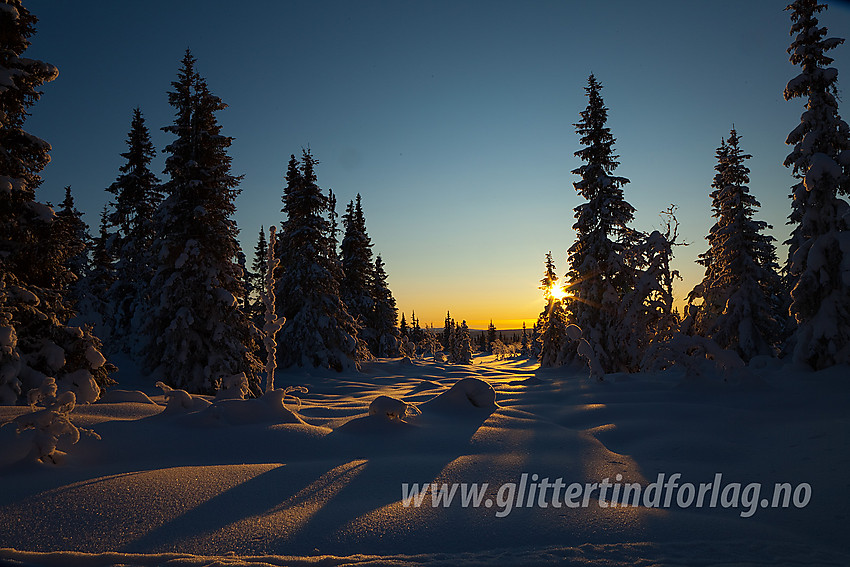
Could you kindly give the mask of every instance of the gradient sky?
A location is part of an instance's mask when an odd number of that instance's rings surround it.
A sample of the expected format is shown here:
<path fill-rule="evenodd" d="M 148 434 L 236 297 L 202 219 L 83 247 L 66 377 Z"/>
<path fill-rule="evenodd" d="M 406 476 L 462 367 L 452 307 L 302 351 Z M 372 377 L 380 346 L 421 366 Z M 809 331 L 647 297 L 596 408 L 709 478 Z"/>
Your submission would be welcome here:
<path fill-rule="evenodd" d="M 55 63 L 61 72 L 32 111 L 27 129 L 52 143 L 52 162 L 46 169 L 38 198 L 58 203 L 69 183 L 88 223 L 97 227 L 100 210 L 110 197 L 104 190 L 117 177 L 133 107 L 141 106 L 159 151 L 173 138 L 158 130 L 174 119 L 166 95 L 185 49 L 191 48 L 212 91 L 231 106 L 219 114 L 224 134 L 233 136 L 233 173 L 245 174 L 236 217 L 246 253 L 253 250 L 260 225 L 278 224 L 287 157 L 309 145 L 318 160 L 318 184 L 338 194 L 340 212 L 359 191 L 375 251 L 383 256 L 400 310 L 441 327 L 446 311 L 480 329 L 492 318 L 499 329 L 534 322 L 544 302 L 538 287 L 546 251 L 552 250 L 560 274 L 566 271 L 566 250 L 573 242 L 573 209 L 580 201 L 572 185 L 579 139 L 572 127 L 587 104 L 583 88 L 591 71 L 601 82 L 621 165 L 616 174 L 632 179 L 624 194 L 637 211 L 635 229 L 660 228 L 659 212 L 675 202 L 687 247 L 677 248 L 675 264 L 685 279 L 675 287 L 680 300 L 703 275 L 694 258 L 705 250 L 704 237 L 711 225 L 709 193 L 717 147 L 734 122 L 744 151 L 753 155 L 750 189 L 763 204 L 759 217 L 773 224 L 776 238 L 785 240 L 790 174 L 781 164 L 789 151 L 783 140 L 799 121 L 803 102 L 782 100 L 783 85 L 798 72 L 787 60 L 790 22 L 784 0 L 635 1 L 304 1 L 147 1 L 143 2 L 32 0 L 26 4 L 40 20 L 28 56 Z M 850 5 L 832 2 L 820 18 L 833 35 L 850 36 Z M 850 44 L 834 50 L 840 86 L 850 80 Z M 156 173 L 163 171 L 163 155 L 153 163 Z"/>

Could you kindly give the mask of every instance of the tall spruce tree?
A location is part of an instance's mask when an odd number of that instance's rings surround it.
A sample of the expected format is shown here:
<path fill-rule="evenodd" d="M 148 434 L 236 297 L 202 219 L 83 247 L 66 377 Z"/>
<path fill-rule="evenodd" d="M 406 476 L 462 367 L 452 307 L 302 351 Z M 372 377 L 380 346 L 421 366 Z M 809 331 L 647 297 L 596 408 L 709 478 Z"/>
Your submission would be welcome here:
<path fill-rule="evenodd" d="M 707 237 L 709 248 L 697 261 L 706 268 L 704 279 L 689 296 L 690 302 L 699 297 L 703 300 L 694 316 L 694 330 L 697 334 L 714 340 L 720 347 L 734 350 L 746 361 L 759 354 L 775 354 L 782 332 L 778 309 L 781 301 L 777 294 L 780 284 L 773 238 L 762 231 L 771 228 L 766 222 L 752 218 L 761 205 L 749 191 L 749 170 L 743 163 L 752 157 L 742 152 L 739 144 L 740 138 L 733 127 L 727 142 L 723 141 L 717 151 L 718 162 L 711 192 L 713 216 L 716 220 Z"/>
<path fill-rule="evenodd" d="M 850 127 L 839 117 L 837 96 L 837 70 L 828 66 L 834 60 L 825 54 L 845 41 L 840 38 L 826 38 L 827 28 L 819 26 L 817 16 L 826 6 L 813 0 L 797 0 L 785 8 L 791 12 L 791 34 L 794 38 L 788 50 L 791 63 L 801 66 L 801 73 L 790 81 L 784 91 L 785 99 L 802 98 L 807 100 L 800 124 L 788 135 L 786 143 L 794 146 L 784 163 L 799 181 L 792 189 L 792 212 L 789 218 L 793 226 L 789 250 L 788 272 L 792 286 L 790 311 L 798 326 L 793 336 L 795 361 L 820 369 L 836 364 L 850 362 L 850 290 L 846 267 L 850 259 L 849 206 L 840 196 L 850 193 Z"/>
<path fill-rule="evenodd" d="M 236 383 L 235 376 L 243 375 L 254 394 L 260 392 L 259 375 L 261 364 L 255 355 L 257 331 L 237 305 L 237 297 L 243 295 L 240 269 L 235 260 L 239 249 L 237 238 L 238 230 L 232 218 L 240 178 L 230 174 L 231 159 L 227 152 L 233 139 L 223 135 L 215 114 L 227 107 L 220 98 L 210 93 L 206 83 L 195 70 L 195 59 L 188 50 L 167 98 L 175 110 L 175 122 L 162 129 L 176 137 L 166 148 L 167 156 L 165 172 L 169 179 L 163 187 L 167 196 L 156 213 L 156 227 L 159 237 L 154 244 L 153 256 L 160 263 L 150 285 L 157 295 L 150 313 L 148 332 L 155 338 L 148 348 L 148 363 L 171 385 L 197 393 L 214 394 L 225 383 Z"/>
<path fill-rule="evenodd" d="M 23 56 L 35 31 L 36 17 L 17 0 L 5 0 L 0 15 L 0 76 L 4 77 L 0 90 L 0 232 L 0 376 L 0 403 L 14 403 L 30 389 L 38 388 L 46 377 L 54 377 L 60 390 L 73 390 L 79 403 L 93 401 L 98 397 L 100 388 L 112 382 L 108 374 L 113 369 L 98 352 L 100 343 L 88 327 L 70 327 L 67 322 L 75 315 L 72 304 L 62 295 L 75 278 L 67 265 L 73 254 L 68 248 L 63 229 L 52 208 L 36 200 L 35 193 L 41 182 L 39 173 L 49 161 L 50 144 L 24 131 L 24 125 L 29 109 L 40 97 L 39 87 L 57 77 L 58 71 L 53 65 Z"/>
<path fill-rule="evenodd" d="M 120 174 L 106 190 L 113 195 L 112 206 L 109 222 L 114 231 L 113 237 L 109 240 L 109 253 L 115 260 L 114 274 L 116 283 L 109 289 L 105 299 L 106 313 L 103 314 L 111 331 L 110 340 L 116 350 L 137 351 L 144 345 L 134 344 L 144 337 L 139 331 L 145 311 L 155 293 L 149 288 L 156 266 L 150 252 L 155 238 L 154 215 L 163 198 L 157 177 L 150 169 L 150 164 L 156 152 L 140 108 L 134 108 L 132 115 L 130 129 L 126 142 L 128 149 L 119 155 L 127 161 L 119 168 Z"/>
<path fill-rule="evenodd" d="M 340 285 L 340 295 L 348 311 L 357 322 L 360 328 L 359 336 L 367 343 L 374 354 L 377 336 L 376 330 L 370 326 L 370 315 L 374 309 L 375 299 L 373 295 L 374 266 L 372 258 L 372 244 L 366 230 L 365 216 L 362 207 L 360 194 L 358 194 L 355 201 L 350 202 L 343 217 L 344 234 L 341 246 L 341 259 L 343 275 Z"/>
<path fill-rule="evenodd" d="M 378 357 L 398 357 L 401 341 L 401 336 L 397 326 L 398 312 L 394 298 L 387 282 L 387 274 L 384 268 L 384 263 L 380 255 L 375 260 L 372 296 L 375 305 L 370 318 L 369 326 L 374 332 L 374 344 L 370 347 L 374 355 Z"/>
<path fill-rule="evenodd" d="M 339 371 L 347 367 L 359 367 L 359 362 L 369 357 L 368 347 L 358 336 L 358 324 L 347 310 L 339 295 L 339 283 L 343 272 L 335 253 L 331 254 L 330 226 L 326 216 L 328 209 L 328 198 L 320 191 L 315 172 L 316 159 L 305 149 L 300 165 L 293 154 L 290 159 L 287 171 L 282 210 L 286 217 L 281 226 L 281 236 L 278 250 L 280 261 L 278 288 L 278 313 L 286 318 L 287 322 L 278 336 L 279 349 L 278 356 L 281 366 L 287 367 L 295 365 L 332 368 Z"/>
<path fill-rule="evenodd" d="M 615 139 L 606 125 L 608 112 L 600 93 L 602 86 L 591 74 L 585 89 L 589 104 L 581 114 L 581 120 L 575 126 L 583 147 L 574 154 L 585 163 L 571 172 L 582 178 L 573 186 L 586 201 L 575 208 L 576 241 L 568 250 L 569 271 L 567 275 L 572 295 L 569 305 L 569 321 L 578 325 L 606 372 L 626 370 L 632 362 L 619 344 L 616 328 L 619 321 L 618 311 L 621 299 L 635 286 L 635 273 L 628 261 L 629 248 L 633 245 L 634 233 L 627 225 L 633 220 L 634 209 L 624 198 L 622 187 L 630 181 L 626 178 L 614 176 L 613 172 L 619 164 L 613 150 Z M 569 357 L 575 358 L 575 354 L 570 352 Z"/>

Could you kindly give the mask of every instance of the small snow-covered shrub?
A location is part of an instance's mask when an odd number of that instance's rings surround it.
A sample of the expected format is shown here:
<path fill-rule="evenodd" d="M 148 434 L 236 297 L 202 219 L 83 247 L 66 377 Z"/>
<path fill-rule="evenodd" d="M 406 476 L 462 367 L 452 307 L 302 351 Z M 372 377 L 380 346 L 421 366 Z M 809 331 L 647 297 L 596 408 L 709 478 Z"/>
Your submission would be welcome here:
<path fill-rule="evenodd" d="M 713 340 L 698 336 L 691 336 L 679 333 L 668 340 L 652 345 L 647 351 L 641 363 L 642 371 L 656 371 L 663 370 L 676 366 L 684 368 L 689 374 L 700 375 L 709 369 L 727 372 L 745 367 L 745 363 L 735 351 L 723 349 Z"/>
<path fill-rule="evenodd" d="M 224 399 L 244 399 L 250 392 L 250 386 L 246 375 L 243 371 L 242 373 L 236 374 L 223 378 L 220 389 L 216 393 L 215 400 Z"/>
<path fill-rule="evenodd" d="M 74 392 L 77 404 L 87 404 L 96 402 L 100 398 L 101 390 L 91 373 L 85 369 L 80 369 L 63 376 L 60 380 L 60 385 L 63 389 L 67 388 Z"/>
<path fill-rule="evenodd" d="M 198 395 L 193 395 L 182 389 L 175 389 L 158 380 L 156 386 L 162 390 L 167 400 L 167 405 L 162 414 L 183 413 L 202 410 L 211 405 L 210 401 Z"/>
<path fill-rule="evenodd" d="M 389 420 L 403 420 L 408 417 L 412 417 L 421 414 L 420 410 L 413 404 L 410 404 L 398 399 L 383 395 L 375 398 L 370 404 L 369 411 L 369 416 L 379 416 L 384 417 Z"/>
<path fill-rule="evenodd" d="M 16 432 L 20 434 L 28 430 L 34 430 L 33 446 L 27 458 L 45 463 L 60 464 L 65 454 L 57 449 L 59 439 L 65 436 L 69 436 L 72 444 L 76 444 L 79 440 L 82 432 L 100 440 L 99 435 L 93 431 L 75 426 L 72 422 L 70 415 L 76 404 L 76 398 L 74 392 L 66 391 L 57 395 L 57 387 L 54 378 L 50 377 L 44 379 L 40 387 L 29 391 L 27 396 L 32 412 L 19 416 L 12 421 L 16 426 Z M 43 409 L 37 409 L 40 404 Z"/>

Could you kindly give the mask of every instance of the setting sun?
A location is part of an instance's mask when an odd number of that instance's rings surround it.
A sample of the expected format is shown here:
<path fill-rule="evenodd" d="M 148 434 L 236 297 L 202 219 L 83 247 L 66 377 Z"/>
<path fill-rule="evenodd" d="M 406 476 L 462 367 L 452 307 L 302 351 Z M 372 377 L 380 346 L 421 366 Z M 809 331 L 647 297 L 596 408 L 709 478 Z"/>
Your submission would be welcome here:
<path fill-rule="evenodd" d="M 554 299 L 560 301 L 567 297 L 569 295 L 568 291 L 561 285 L 556 283 L 548 288 L 547 293 Z"/>

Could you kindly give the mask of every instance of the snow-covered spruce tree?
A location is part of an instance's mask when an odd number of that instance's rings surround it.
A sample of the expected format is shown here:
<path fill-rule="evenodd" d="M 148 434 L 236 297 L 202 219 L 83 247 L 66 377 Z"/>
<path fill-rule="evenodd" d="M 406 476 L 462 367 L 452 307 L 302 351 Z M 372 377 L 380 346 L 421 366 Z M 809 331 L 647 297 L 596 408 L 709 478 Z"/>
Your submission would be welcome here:
<path fill-rule="evenodd" d="M 716 220 L 707 237 L 709 248 L 697 261 L 706 268 L 703 280 L 689 295 L 689 304 L 700 297 L 702 301 L 694 314 L 693 331 L 699 335 L 713 340 L 722 348 L 735 350 L 745 362 L 757 355 L 775 355 L 782 336 L 781 318 L 778 309 L 782 301 L 778 296 L 780 281 L 773 238 L 762 231 L 771 227 L 766 223 L 752 218 L 761 205 L 749 191 L 749 170 L 743 163 L 752 156 L 742 153 L 739 143 L 740 138 L 733 127 L 727 142 L 723 141 L 717 152 L 718 162 L 711 192 L 713 216 Z"/>
<path fill-rule="evenodd" d="M 74 253 L 64 240 L 66 236 L 51 207 L 36 201 L 35 191 L 41 182 L 39 173 L 49 161 L 50 144 L 24 131 L 28 110 L 39 98 L 41 85 L 56 78 L 58 71 L 53 65 L 21 56 L 30 44 L 37 20 L 18 0 L 4 0 L 0 10 L 0 283 L 0 350 L 0 398 L 7 403 L 42 384 L 47 377 L 54 377 L 60 391 L 74 391 L 78 403 L 94 401 L 103 387 L 113 382 L 108 375 L 115 368 L 107 364 L 99 352 L 100 343 L 88 327 L 69 327 L 68 322 L 75 314 L 72 304 L 63 294 L 75 280 L 68 263 Z"/>
<path fill-rule="evenodd" d="M 355 201 L 350 202 L 343 217 L 344 234 L 341 246 L 341 260 L 343 276 L 340 282 L 340 296 L 351 316 L 354 317 L 360 327 L 359 337 L 365 341 L 373 354 L 377 355 L 376 330 L 370 326 L 371 315 L 375 306 L 373 295 L 374 277 L 374 265 L 372 259 L 372 243 L 366 231 L 365 218 L 362 207 L 360 194 L 358 194 Z"/>
<path fill-rule="evenodd" d="M 374 332 L 375 336 L 372 351 L 376 357 L 398 357 L 401 340 L 401 336 L 396 323 L 398 316 L 398 311 L 395 300 L 387 282 L 387 276 L 381 256 L 376 257 L 374 268 L 374 277 L 372 283 L 372 296 L 374 307 L 369 319 L 369 326 Z"/>
<path fill-rule="evenodd" d="M 134 344 L 145 337 L 139 332 L 145 311 L 158 292 L 149 288 L 156 266 L 156 260 L 150 256 L 155 236 L 154 215 L 163 198 L 160 187 L 160 181 L 150 169 L 150 164 L 156 152 L 140 108 L 134 108 L 132 115 L 130 129 L 126 142 L 127 151 L 119 155 L 127 161 L 119 168 L 120 174 L 106 190 L 113 195 L 112 211 L 109 215 L 110 226 L 113 230 L 112 238 L 108 240 L 109 253 L 114 260 L 114 284 L 108 291 L 105 298 L 106 312 L 103 317 L 110 331 L 110 340 L 113 349 L 131 352 L 139 352 L 145 348 L 144 343 Z"/>
<path fill-rule="evenodd" d="M 327 219 L 328 199 L 318 187 L 315 171 L 316 161 L 308 150 L 304 150 L 300 165 L 293 154 L 290 159 L 286 177 L 287 183 L 282 200 L 286 219 L 282 224 L 278 256 L 281 262 L 277 293 L 278 313 L 288 320 L 278 337 L 279 350 L 278 359 L 282 367 L 299 366 L 326 367 L 339 371 L 348 367 L 359 367 L 359 362 L 369 357 L 368 347 L 358 336 L 358 324 L 346 309 L 339 295 L 339 283 L 342 273 L 336 254 L 332 254 L 329 224 Z"/>
<path fill-rule="evenodd" d="M 457 332 L 457 351 L 454 356 L 453 362 L 459 364 L 472 364 L 472 353 L 469 330 L 468 325 L 464 319 Z"/>
<path fill-rule="evenodd" d="M 177 137 L 168 147 L 165 172 L 169 179 L 163 187 L 167 196 L 155 214 L 156 239 L 152 256 L 159 262 L 150 284 L 154 300 L 145 330 L 152 339 L 146 350 L 148 366 L 174 387 L 194 393 L 212 394 L 219 390 L 223 383 L 234 384 L 243 382 L 233 378 L 243 374 L 252 393 L 259 393 L 260 361 L 255 357 L 257 330 L 238 307 L 236 298 L 241 295 L 241 270 L 236 263 L 238 230 L 232 217 L 240 178 L 230 174 L 231 159 L 227 151 L 233 139 L 222 134 L 215 114 L 227 106 L 210 92 L 206 83 L 195 70 L 195 59 L 187 49 L 172 91 L 168 95 L 169 102 L 176 110 L 175 123 L 162 129 Z"/>
<path fill-rule="evenodd" d="M 850 189 L 850 126 L 839 117 L 836 94 L 837 70 L 827 66 L 834 60 L 825 54 L 845 41 L 839 38 L 825 38 L 827 29 L 819 26 L 816 15 L 826 7 L 813 0 L 797 0 L 786 8 L 791 11 L 791 35 L 796 34 L 789 50 L 791 63 L 801 66 L 801 73 L 787 84 L 784 93 L 785 99 L 806 98 L 806 105 L 799 124 L 789 135 L 785 143 L 795 146 L 784 162 L 800 182 L 792 188 L 793 205 L 790 220 L 795 224 L 789 251 L 789 274 L 793 284 L 790 311 L 798 326 L 793 336 L 795 361 L 819 369 L 842 363 L 850 363 L 850 235 L 848 224 L 850 206 L 838 195 L 846 195 Z"/>
<path fill-rule="evenodd" d="M 556 268 L 550 251 L 546 254 L 545 269 L 540 288 L 543 292 L 546 306 L 539 316 L 536 328 L 538 332 L 536 339 L 538 345 L 539 359 L 541 367 L 545 368 L 561 366 L 563 362 L 562 353 L 567 342 L 567 326 L 566 315 L 562 301 Z"/>
<path fill-rule="evenodd" d="M 619 344 L 616 328 L 621 316 L 619 309 L 621 300 L 635 285 L 636 275 L 626 259 L 635 234 L 627 225 L 633 220 L 634 208 L 624 199 L 622 187 L 630 180 L 612 175 L 618 164 L 613 149 L 615 139 L 606 125 L 608 112 L 600 93 L 602 85 L 590 74 L 586 91 L 589 102 L 575 128 L 584 147 L 574 154 L 585 163 L 571 172 L 582 178 L 574 184 L 576 190 L 586 201 L 575 208 L 576 241 L 568 250 L 569 269 L 567 274 L 572 296 L 569 302 L 569 320 L 582 329 L 583 335 L 594 351 L 596 358 L 607 372 L 628 370 L 634 366 L 627 350 Z M 565 353 L 568 359 L 576 359 L 575 353 Z"/>

